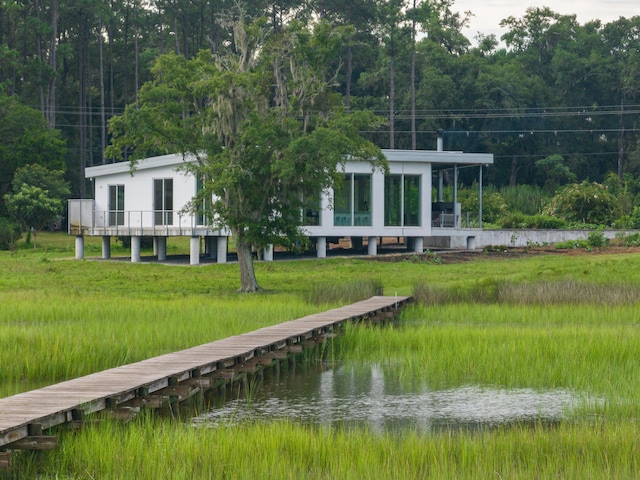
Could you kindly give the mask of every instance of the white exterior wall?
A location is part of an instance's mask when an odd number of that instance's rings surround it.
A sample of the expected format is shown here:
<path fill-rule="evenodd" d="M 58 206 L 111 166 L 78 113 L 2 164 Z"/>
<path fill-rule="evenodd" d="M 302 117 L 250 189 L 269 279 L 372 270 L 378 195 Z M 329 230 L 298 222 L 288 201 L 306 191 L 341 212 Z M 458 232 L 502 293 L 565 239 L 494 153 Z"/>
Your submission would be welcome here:
<path fill-rule="evenodd" d="M 384 225 L 384 185 L 385 172 L 378 168 L 372 171 L 372 167 L 369 163 L 348 161 L 343 165 L 342 170 L 346 174 L 363 174 L 372 176 L 371 188 L 372 192 L 371 213 L 372 219 L 371 226 L 333 226 L 334 220 L 334 210 L 330 207 L 334 204 L 333 191 L 323 192 L 321 200 L 321 218 L 319 226 L 307 226 L 303 227 L 308 236 L 317 237 L 378 237 L 382 236 L 397 237 L 416 237 L 429 236 L 431 232 L 431 163 L 401 162 L 389 161 L 389 174 L 394 175 L 402 174 L 420 176 L 421 180 L 421 199 L 420 226 L 405 227 Z"/>
<path fill-rule="evenodd" d="M 149 162 L 142 161 L 132 176 L 129 171 L 129 163 L 87 168 L 87 176 L 94 178 L 95 210 L 95 227 L 108 227 L 109 195 L 109 185 L 124 185 L 124 195 L 125 225 L 131 228 L 150 227 L 154 225 L 154 204 L 154 179 L 173 178 L 173 209 L 174 213 L 172 226 L 195 227 L 194 220 L 189 213 L 180 218 L 177 213 L 196 195 L 196 179 L 191 175 L 175 171 L 176 163 L 183 162 L 180 155 L 171 155 L 160 158 L 169 160 L 173 163 L 169 165 L 158 162 L 158 166 L 149 167 Z M 104 167 L 115 167 L 115 165 L 122 165 L 121 171 L 117 171 L 104 175 L 99 175 Z"/>
<path fill-rule="evenodd" d="M 142 160 L 138 164 L 132 176 L 128 162 L 86 168 L 86 177 L 93 179 L 95 196 L 95 216 L 93 226 L 83 229 L 84 233 L 91 235 L 127 235 L 156 236 L 160 235 L 227 236 L 228 232 L 211 229 L 205 226 L 196 227 L 196 218 L 189 214 L 179 215 L 179 211 L 196 195 L 197 179 L 191 174 L 175 171 L 185 161 L 181 155 L 167 155 Z M 352 237 L 361 238 L 392 237 L 423 238 L 436 233 L 432 231 L 432 164 L 446 165 L 467 164 L 480 165 L 494 163 L 491 154 L 465 154 L 461 152 L 446 152 L 407 150 L 383 150 L 388 162 L 388 170 L 391 175 L 410 175 L 420 177 L 421 206 L 419 226 L 384 226 L 384 194 L 385 172 L 366 162 L 346 161 L 342 167 L 345 174 L 356 174 L 371 175 L 371 226 L 334 226 L 333 191 L 322 192 L 320 202 L 320 226 L 303 226 L 306 235 L 318 238 Z M 173 225 L 154 225 L 154 179 L 173 178 Z M 108 226 L 109 185 L 125 185 L 124 226 Z"/>

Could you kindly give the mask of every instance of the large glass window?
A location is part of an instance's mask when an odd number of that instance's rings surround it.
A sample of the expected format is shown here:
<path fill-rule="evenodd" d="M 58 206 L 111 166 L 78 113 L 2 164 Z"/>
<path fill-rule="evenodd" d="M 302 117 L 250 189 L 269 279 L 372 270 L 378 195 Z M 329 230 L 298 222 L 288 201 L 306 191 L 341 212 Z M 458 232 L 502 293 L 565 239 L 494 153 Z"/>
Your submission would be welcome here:
<path fill-rule="evenodd" d="M 402 175 L 389 175 L 385 177 L 385 185 L 384 198 L 385 202 L 384 219 L 384 226 L 401 226 L 402 216 Z"/>
<path fill-rule="evenodd" d="M 164 178 L 162 179 L 154 179 L 154 217 L 155 225 L 173 225 L 173 178 Z"/>
<path fill-rule="evenodd" d="M 390 175 L 385 177 L 385 207 L 384 216 L 385 226 L 420 226 L 421 214 L 421 207 L 420 203 L 421 193 L 420 175 Z"/>
<path fill-rule="evenodd" d="M 334 201 L 334 226 L 368 226 L 372 225 L 371 207 L 371 175 L 352 174 L 348 174 L 344 176 L 342 187 L 336 194 Z"/>
<path fill-rule="evenodd" d="M 108 224 L 109 226 L 124 225 L 124 206 L 125 194 L 124 185 L 109 185 L 109 201 Z"/>
<path fill-rule="evenodd" d="M 420 206 L 420 176 L 415 176 L 405 175 L 403 184 L 404 196 L 404 226 L 420 226 L 421 209 Z"/>

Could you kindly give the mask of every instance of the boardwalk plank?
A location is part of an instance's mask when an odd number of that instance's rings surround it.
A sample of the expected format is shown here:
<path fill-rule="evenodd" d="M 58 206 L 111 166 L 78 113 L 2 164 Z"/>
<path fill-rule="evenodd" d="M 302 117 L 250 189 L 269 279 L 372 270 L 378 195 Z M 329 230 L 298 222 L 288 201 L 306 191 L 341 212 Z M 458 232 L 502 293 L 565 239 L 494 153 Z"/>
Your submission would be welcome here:
<path fill-rule="evenodd" d="M 62 382 L 35 390 L 0 399 L 0 448 L 27 437 L 29 424 L 42 424 L 44 429 L 72 420 L 74 411 L 87 409 L 91 412 L 106 408 L 107 399 L 129 398 L 140 389 L 147 389 L 150 393 L 168 387 L 170 378 L 186 379 L 191 376 L 191 372 L 201 370 L 214 371 L 218 363 L 228 364 L 243 363 L 263 352 L 278 351 L 278 347 L 305 340 L 343 323 L 368 316 L 376 312 L 398 308 L 408 301 L 409 297 L 384 297 L 380 296 L 332 310 L 311 315 L 254 331 L 182 350 Z M 239 368 L 251 369 L 250 365 Z"/>

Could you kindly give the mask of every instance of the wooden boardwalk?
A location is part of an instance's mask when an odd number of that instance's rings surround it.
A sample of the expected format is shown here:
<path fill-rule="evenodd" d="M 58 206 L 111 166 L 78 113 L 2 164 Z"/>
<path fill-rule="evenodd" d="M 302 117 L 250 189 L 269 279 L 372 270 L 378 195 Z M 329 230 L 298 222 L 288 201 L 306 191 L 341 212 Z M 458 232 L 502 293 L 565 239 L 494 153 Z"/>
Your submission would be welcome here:
<path fill-rule="evenodd" d="M 185 398 L 197 391 L 212 388 L 217 380 L 229 381 L 242 372 L 253 372 L 262 366 L 284 358 L 291 352 L 300 352 L 304 346 L 322 341 L 346 323 L 367 320 L 375 321 L 395 315 L 397 310 L 410 301 L 410 297 L 387 297 L 379 296 L 357 303 L 187 349 L 96 373 L 16 395 L 0 399 L 0 451 L 15 449 L 40 449 L 55 448 L 55 442 L 48 441 L 42 431 L 66 423 L 72 424 L 81 420 L 84 415 L 104 410 L 115 411 L 124 407 L 160 406 L 163 400 Z"/>

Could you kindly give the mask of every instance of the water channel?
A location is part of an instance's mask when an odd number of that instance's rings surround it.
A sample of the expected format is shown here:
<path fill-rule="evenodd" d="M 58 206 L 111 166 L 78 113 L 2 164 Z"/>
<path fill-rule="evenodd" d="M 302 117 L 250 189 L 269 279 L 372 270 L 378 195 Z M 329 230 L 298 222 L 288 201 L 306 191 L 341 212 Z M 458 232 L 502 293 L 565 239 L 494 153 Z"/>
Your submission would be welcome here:
<path fill-rule="evenodd" d="M 568 390 L 537 391 L 530 389 L 504 389 L 474 386 L 434 390 L 423 380 L 398 377 L 391 369 L 375 365 L 322 364 L 290 370 L 277 375 L 268 375 L 259 387 L 250 387 L 248 392 L 237 391 L 231 398 L 194 419 L 195 424 L 217 425 L 258 421 L 285 420 L 324 427 L 367 428 L 377 432 L 400 431 L 407 429 L 428 432 L 456 429 L 472 429 L 490 428 L 508 424 L 554 424 L 565 418 L 570 411 L 581 403 L 582 399 Z"/>

